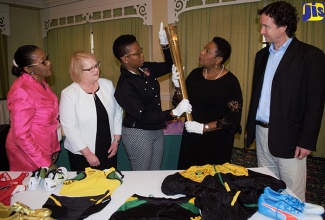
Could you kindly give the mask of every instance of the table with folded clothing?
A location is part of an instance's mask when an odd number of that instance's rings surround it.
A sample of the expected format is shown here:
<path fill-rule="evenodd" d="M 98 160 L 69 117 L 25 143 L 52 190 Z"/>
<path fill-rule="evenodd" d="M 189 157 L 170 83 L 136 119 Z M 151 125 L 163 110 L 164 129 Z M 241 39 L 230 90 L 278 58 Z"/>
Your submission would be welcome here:
<path fill-rule="evenodd" d="M 123 205 L 128 198 L 135 194 L 146 197 L 174 198 L 178 198 L 184 196 L 182 195 L 166 196 L 161 190 L 162 183 L 167 176 L 174 174 L 180 171 L 172 170 L 166 170 L 164 171 L 126 171 L 122 172 L 124 176 L 123 183 L 115 190 L 111 196 L 111 200 L 104 209 L 97 213 L 91 215 L 86 219 L 107 219 L 122 205 Z M 52 193 L 58 195 L 62 186 L 59 186 L 58 188 L 51 192 L 46 191 L 43 185 L 40 185 L 36 191 L 30 191 L 28 190 L 14 194 L 11 200 L 11 204 L 12 204 L 18 201 L 23 203 L 27 205 L 33 209 L 41 208 L 46 201 Z M 266 168 L 261 167 L 259 168 L 249 168 L 250 170 L 261 173 L 269 175 L 274 177 L 270 170 Z M 249 219 L 271 219 L 257 212 Z M 13 178 L 17 177 L 21 172 L 8 172 Z M 68 180 L 76 176 L 76 172 L 69 172 Z M 27 185 L 29 177 L 26 177 L 23 183 Z"/>
<path fill-rule="evenodd" d="M 177 169 L 177 166 L 182 137 L 182 133 L 184 125 L 184 123 L 177 121 L 171 121 L 166 124 L 168 125 L 166 129 L 164 129 L 164 152 L 163 159 L 161 167 L 161 170 L 173 170 Z M 122 142 L 121 141 L 119 148 L 117 156 L 118 157 L 117 162 L 117 169 L 124 171 L 130 171 L 131 169 L 130 163 L 125 150 Z M 63 166 L 70 170 L 69 160 L 67 151 L 64 147 L 64 141 L 61 141 L 61 150 L 59 158 L 55 165 L 59 166 Z M 66 138 L 63 136 L 63 140 Z M 0 156 L 1 158 L 1 153 Z"/>

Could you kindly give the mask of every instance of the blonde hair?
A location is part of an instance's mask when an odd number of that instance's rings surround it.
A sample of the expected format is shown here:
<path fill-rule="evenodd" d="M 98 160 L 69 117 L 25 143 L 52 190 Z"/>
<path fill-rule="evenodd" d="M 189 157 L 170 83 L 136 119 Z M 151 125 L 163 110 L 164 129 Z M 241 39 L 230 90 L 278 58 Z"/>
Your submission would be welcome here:
<path fill-rule="evenodd" d="M 72 80 L 73 81 L 77 83 L 81 82 L 81 76 L 83 72 L 83 66 L 82 68 L 83 60 L 86 59 L 91 59 L 96 61 L 97 63 L 97 60 L 94 54 L 91 53 L 86 51 L 77 51 L 73 53 L 70 59 L 70 68 L 69 70 L 70 76 Z"/>

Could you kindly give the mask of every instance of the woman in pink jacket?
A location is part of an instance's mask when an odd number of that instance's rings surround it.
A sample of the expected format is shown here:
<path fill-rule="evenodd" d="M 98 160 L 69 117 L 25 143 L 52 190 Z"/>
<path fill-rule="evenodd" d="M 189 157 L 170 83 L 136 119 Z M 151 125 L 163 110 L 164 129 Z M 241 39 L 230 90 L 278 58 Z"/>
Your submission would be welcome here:
<path fill-rule="evenodd" d="M 53 166 L 58 156 L 60 149 L 57 132 L 58 126 L 58 102 L 57 98 L 45 81 L 45 77 L 52 75 L 52 67 L 47 55 L 43 50 L 33 45 L 27 45 L 19 47 L 14 55 L 12 74 L 18 77 L 11 87 L 7 98 L 10 115 L 10 127 L 6 142 L 6 149 L 11 171 L 33 171 L 41 167 L 48 167 Z"/>

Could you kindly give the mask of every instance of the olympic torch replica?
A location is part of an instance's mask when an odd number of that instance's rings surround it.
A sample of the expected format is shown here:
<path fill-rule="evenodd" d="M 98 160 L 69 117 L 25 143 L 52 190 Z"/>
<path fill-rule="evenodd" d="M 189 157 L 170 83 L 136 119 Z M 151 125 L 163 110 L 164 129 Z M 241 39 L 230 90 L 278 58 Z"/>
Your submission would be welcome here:
<path fill-rule="evenodd" d="M 165 29 L 169 44 L 174 65 L 176 66 L 179 73 L 179 82 L 183 99 L 188 99 L 187 91 L 184 76 L 183 63 L 182 65 L 181 52 L 179 42 L 177 27 L 178 26 L 168 25 Z M 188 121 L 193 121 L 191 113 L 186 113 L 186 117 Z"/>

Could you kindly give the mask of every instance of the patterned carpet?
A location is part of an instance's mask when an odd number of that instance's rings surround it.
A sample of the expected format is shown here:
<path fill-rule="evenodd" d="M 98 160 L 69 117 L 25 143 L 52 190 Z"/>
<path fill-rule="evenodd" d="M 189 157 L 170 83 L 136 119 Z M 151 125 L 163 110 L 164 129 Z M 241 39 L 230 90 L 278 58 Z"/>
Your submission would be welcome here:
<path fill-rule="evenodd" d="M 325 208 L 325 158 L 307 157 L 307 181 L 306 198 L 306 202 L 321 205 Z M 257 166 L 256 155 L 255 150 L 249 150 L 237 148 L 234 148 L 233 153 L 232 163 L 248 168 Z"/>

